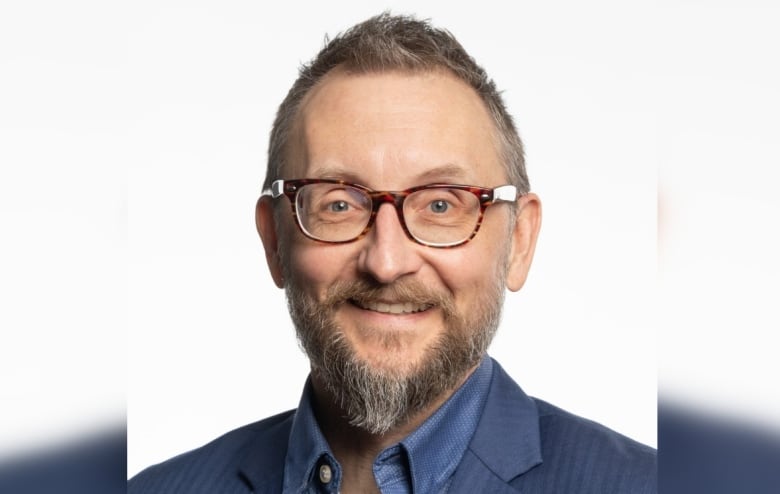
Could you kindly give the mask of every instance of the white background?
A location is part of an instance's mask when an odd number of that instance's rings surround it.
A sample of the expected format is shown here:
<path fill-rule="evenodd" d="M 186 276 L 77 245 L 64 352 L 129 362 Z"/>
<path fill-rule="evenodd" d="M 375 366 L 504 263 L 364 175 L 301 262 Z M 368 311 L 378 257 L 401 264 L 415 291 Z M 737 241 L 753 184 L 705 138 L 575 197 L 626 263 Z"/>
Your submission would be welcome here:
<path fill-rule="evenodd" d="M 135 132 L 143 143 L 142 153 L 129 169 L 130 320 L 128 381 L 130 452 L 128 473 L 203 443 L 235 427 L 296 406 L 308 366 L 296 343 L 282 293 L 271 282 L 253 224 L 253 209 L 264 174 L 267 133 L 277 107 L 294 80 L 299 65 L 316 54 L 326 33 L 334 34 L 382 10 L 385 3 L 369 2 L 304 8 L 299 5 L 270 9 L 254 4 L 184 4 L 153 8 L 134 28 L 129 42 L 130 63 L 139 70 L 134 82 L 138 94 Z M 523 292 L 508 295 L 503 326 L 490 351 L 526 391 L 651 444 L 655 441 L 656 360 L 652 316 L 656 272 L 654 130 L 651 71 L 645 59 L 651 39 L 641 11 L 614 4 L 609 18 L 585 5 L 507 7 L 449 3 L 427 5 L 395 3 L 394 12 L 414 12 L 450 29 L 499 84 L 526 142 L 532 187 L 544 201 L 544 223 L 533 272 Z"/>
<path fill-rule="evenodd" d="M 779 76 L 773 47 L 778 45 L 775 8 L 749 2 L 737 7 L 715 2 L 568 2 L 331 2 L 311 5 L 251 2 L 27 3 L 0 9 L 0 217 L 2 224 L 0 251 L 0 384 L 0 443 L 5 451 L 96 428 L 123 416 L 127 402 L 129 451 L 128 474 L 206 442 L 228 430 L 296 406 L 308 366 L 296 343 L 281 293 L 269 279 L 253 222 L 253 208 L 264 174 L 267 136 L 276 108 L 296 76 L 297 67 L 320 49 L 325 32 L 332 34 L 385 9 L 415 13 L 451 30 L 500 86 L 525 142 L 532 187 L 542 198 L 544 219 L 535 262 L 524 290 L 508 295 L 503 323 L 490 352 L 528 392 L 654 446 L 658 337 L 661 386 L 670 395 L 767 420 L 780 411 L 775 388 L 767 376 L 777 375 L 773 346 L 762 340 L 779 326 L 771 305 L 777 293 L 776 186 Z"/>

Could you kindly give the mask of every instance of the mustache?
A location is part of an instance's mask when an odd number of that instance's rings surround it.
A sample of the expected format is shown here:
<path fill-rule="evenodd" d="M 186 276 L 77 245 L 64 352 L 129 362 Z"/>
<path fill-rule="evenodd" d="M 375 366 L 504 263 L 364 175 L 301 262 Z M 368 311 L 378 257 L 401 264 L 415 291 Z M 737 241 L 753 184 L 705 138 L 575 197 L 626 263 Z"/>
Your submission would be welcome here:
<path fill-rule="evenodd" d="M 322 308 L 333 309 L 342 304 L 352 301 L 362 304 L 378 301 L 390 301 L 396 303 L 407 303 L 436 306 L 442 309 L 446 315 L 455 313 L 454 302 L 451 295 L 438 290 L 433 290 L 421 282 L 413 280 L 403 280 L 387 284 L 380 284 L 364 279 L 358 279 L 351 281 L 339 281 L 329 287 L 322 302 L 318 305 Z"/>

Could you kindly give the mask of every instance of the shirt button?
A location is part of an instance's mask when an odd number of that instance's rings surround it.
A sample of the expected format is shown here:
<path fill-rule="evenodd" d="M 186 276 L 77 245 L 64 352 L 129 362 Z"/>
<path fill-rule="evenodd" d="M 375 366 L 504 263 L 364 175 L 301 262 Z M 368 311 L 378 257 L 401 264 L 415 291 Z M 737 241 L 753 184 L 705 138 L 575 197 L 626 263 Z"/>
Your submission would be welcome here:
<path fill-rule="evenodd" d="M 324 484 L 328 484 L 332 479 L 332 471 L 329 465 L 325 464 L 320 466 L 319 471 L 319 477 L 320 481 Z"/>

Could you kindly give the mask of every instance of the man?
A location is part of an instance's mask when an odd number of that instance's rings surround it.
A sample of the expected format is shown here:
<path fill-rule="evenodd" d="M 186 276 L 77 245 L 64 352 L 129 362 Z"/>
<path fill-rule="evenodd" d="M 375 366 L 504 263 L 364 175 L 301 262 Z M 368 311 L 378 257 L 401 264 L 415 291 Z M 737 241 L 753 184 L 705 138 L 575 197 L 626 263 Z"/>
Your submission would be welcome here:
<path fill-rule="evenodd" d="M 436 493 L 442 492 L 655 493 L 655 451 L 605 428 L 527 396 L 486 353 L 498 325 L 505 287 L 515 292 L 523 286 L 532 260 L 541 218 L 539 198 L 529 191 L 521 142 L 495 86 L 450 34 L 414 19 L 383 14 L 356 26 L 330 41 L 298 78 L 280 108 L 271 134 L 265 192 L 257 204 L 256 219 L 271 274 L 277 286 L 286 290 L 291 316 L 312 368 L 298 409 L 240 428 L 199 449 L 145 470 L 128 483 L 132 493 L 243 493 L 247 492 Z"/>

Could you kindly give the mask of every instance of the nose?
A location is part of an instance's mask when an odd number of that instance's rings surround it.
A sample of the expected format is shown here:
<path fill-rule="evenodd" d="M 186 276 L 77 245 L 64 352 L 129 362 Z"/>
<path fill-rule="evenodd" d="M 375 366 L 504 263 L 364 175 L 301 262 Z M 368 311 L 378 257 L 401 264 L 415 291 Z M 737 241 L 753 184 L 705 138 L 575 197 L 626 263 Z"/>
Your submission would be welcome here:
<path fill-rule="evenodd" d="M 394 206 L 386 203 L 379 207 L 372 229 L 364 240 L 365 246 L 360 255 L 359 262 L 359 268 L 378 282 L 385 284 L 389 284 L 405 275 L 411 274 L 419 270 L 422 260 L 419 254 L 419 246 L 406 235 Z"/>

